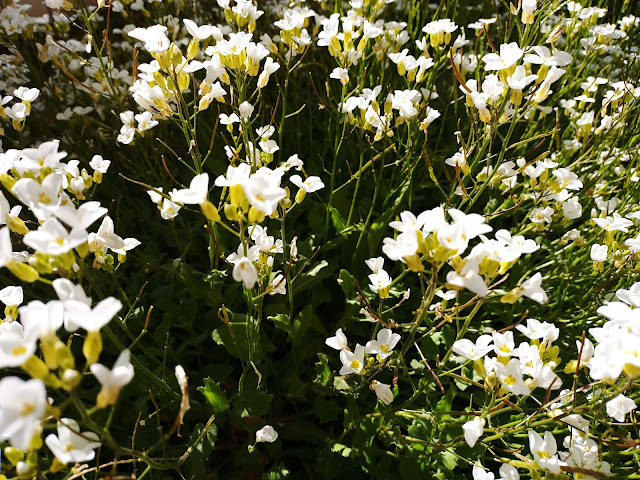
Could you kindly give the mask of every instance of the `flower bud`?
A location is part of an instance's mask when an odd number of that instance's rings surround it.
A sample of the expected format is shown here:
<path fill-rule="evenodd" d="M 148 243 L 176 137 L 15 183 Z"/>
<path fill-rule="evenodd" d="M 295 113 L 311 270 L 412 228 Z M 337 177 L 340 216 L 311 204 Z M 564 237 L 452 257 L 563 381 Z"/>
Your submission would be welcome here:
<path fill-rule="evenodd" d="M 32 378 L 38 379 L 42 379 L 50 372 L 46 365 L 41 359 L 34 355 L 33 355 L 22 365 L 22 369 L 26 371 Z"/>
<path fill-rule="evenodd" d="M 220 222 L 221 218 L 219 214 L 217 209 L 214 204 L 207 200 L 200 204 L 201 209 L 203 213 L 207 219 L 213 222 Z"/>
<path fill-rule="evenodd" d="M 4 449 L 4 456 L 11 464 L 15 466 L 19 462 L 23 460 L 24 456 L 24 452 L 14 447 L 9 446 Z"/>
<path fill-rule="evenodd" d="M 265 220 L 265 213 L 259 210 L 254 207 L 251 207 L 249 211 L 248 218 L 249 222 L 255 223 L 259 223 Z"/>
<path fill-rule="evenodd" d="M 14 261 L 10 261 L 6 266 L 13 274 L 21 280 L 30 283 L 35 282 L 39 278 L 39 274 L 34 268 L 27 264 Z"/>
<path fill-rule="evenodd" d="M 102 340 L 100 332 L 88 332 L 84 342 L 82 350 L 85 357 L 87 361 L 87 364 L 91 364 L 96 363 L 98 359 L 102 350 Z"/>
<path fill-rule="evenodd" d="M 187 56 L 188 60 L 191 60 L 196 57 L 197 54 L 199 49 L 199 40 L 194 38 L 189 44 L 187 50 Z"/>
<path fill-rule="evenodd" d="M 23 220 L 18 217 L 10 216 L 12 215 L 7 215 L 6 219 L 7 221 L 7 225 L 10 229 L 13 232 L 20 235 L 24 235 L 30 231 L 26 226 Z"/>
<path fill-rule="evenodd" d="M 78 371 L 72 369 L 68 369 L 63 372 L 62 378 L 62 386 L 65 390 L 69 391 L 75 388 L 81 381 L 82 377 Z"/>

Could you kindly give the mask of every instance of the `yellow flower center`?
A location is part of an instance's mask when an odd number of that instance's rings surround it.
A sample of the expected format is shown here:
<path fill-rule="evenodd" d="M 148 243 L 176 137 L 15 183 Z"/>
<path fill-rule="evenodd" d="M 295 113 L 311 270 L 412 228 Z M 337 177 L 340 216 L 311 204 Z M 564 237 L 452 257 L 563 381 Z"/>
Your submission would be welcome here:
<path fill-rule="evenodd" d="M 11 353 L 14 355 L 19 355 L 23 354 L 27 351 L 25 347 L 21 345 L 22 346 L 14 347 L 11 351 Z"/>
<path fill-rule="evenodd" d="M 35 411 L 36 407 L 34 404 L 30 403 L 25 403 L 23 406 L 21 413 L 21 415 L 26 416 L 30 414 L 34 411 Z"/>
<path fill-rule="evenodd" d="M 350 367 L 354 370 L 359 370 L 361 365 L 359 361 L 357 360 L 353 360 L 350 365 Z"/>
<path fill-rule="evenodd" d="M 514 385 L 517 381 L 516 382 L 516 378 L 511 375 L 507 377 L 506 377 L 504 381 L 505 384 L 509 386 L 510 386 Z"/>

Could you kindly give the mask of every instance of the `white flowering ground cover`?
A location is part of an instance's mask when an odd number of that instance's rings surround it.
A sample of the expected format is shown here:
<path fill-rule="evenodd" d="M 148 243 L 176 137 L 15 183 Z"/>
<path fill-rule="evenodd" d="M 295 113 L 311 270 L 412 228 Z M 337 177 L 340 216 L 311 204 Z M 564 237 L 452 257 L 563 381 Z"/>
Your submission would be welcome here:
<path fill-rule="evenodd" d="M 416 478 L 486 480 L 640 478 L 640 431 L 636 413 L 640 391 L 640 7 L 635 0 L 561 1 L 274 0 L 44 0 L 48 14 L 32 16 L 29 4 L 8 0 L 0 12 L 0 301 L 4 304 L 0 325 L 0 479 L 153 479 Z"/>

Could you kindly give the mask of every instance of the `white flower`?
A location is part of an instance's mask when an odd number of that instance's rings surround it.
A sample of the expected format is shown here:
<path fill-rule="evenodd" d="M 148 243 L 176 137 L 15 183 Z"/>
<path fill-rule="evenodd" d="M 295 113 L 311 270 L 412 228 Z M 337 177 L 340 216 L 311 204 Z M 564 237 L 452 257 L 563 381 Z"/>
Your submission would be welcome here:
<path fill-rule="evenodd" d="M 547 346 L 559 338 L 560 330 L 552 324 L 547 322 L 541 322 L 538 320 L 530 317 L 526 322 L 526 326 L 522 325 L 516 326 L 516 329 L 522 333 L 528 338 L 532 340 L 537 339 L 542 339 L 542 343 Z"/>
<path fill-rule="evenodd" d="M 522 5 L 522 24 L 530 24 L 534 23 L 534 12 L 537 7 L 537 0 L 523 0 Z"/>
<path fill-rule="evenodd" d="M 523 61 L 529 63 L 546 65 L 550 67 L 554 66 L 559 67 L 569 65 L 573 59 L 572 55 L 566 52 L 558 51 L 552 55 L 548 47 L 542 46 L 535 46 L 531 48 L 536 54 L 532 53 L 525 55 Z M 525 3 L 529 3 L 527 0 Z"/>
<path fill-rule="evenodd" d="M 486 63 L 485 68 L 486 71 L 504 70 L 515 64 L 522 56 L 524 52 L 515 41 L 511 43 L 500 45 L 500 54 L 492 53 L 486 55 L 481 59 Z"/>
<path fill-rule="evenodd" d="M 608 252 L 608 245 L 603 245 L 595 244 L 591 246 L 590 255 L 591 259 L 595 262 L 604 262 L 607 260 Z"/>
<path fill-rule="evenodd" d="M 394 397 L 390 385 L 382 383 L 374 379 L 371 384 L 377 396 L 384 404 L 388 405 L 392 402 Z"/>
<path fill-rule="evenodd" d="M 299 188 L 307 193 L 311 193 L 317 191 L 321 189 L 325 186 L 321 179 L 316 176 L 310 176 L 303 182 L 300 176 L 296 174 L 290 177 L 290 181 L 296 185 Z"/>
<path fill-rule="evenodd" d="M 111 161 L 103 159 L 102 155 L 94 155 L 89 163 L 90 167 L 95 171 L 102 173 L 106 173 L 110 165 Z"/>
<path fill-rule="evenodd" d="M 508 331 L 504 333 L 494 332 L 493 331 L 492 335 L 494 343 L 494 352 L 499 356 L 512 356 L 515 345 L 514 339 L 512 331 Z"/>
<path fill-rule="evenodd" d="M 484 423 L 483 419 L 477 417 L 463 424 L 464 437 L 466 442 L 470 447 L 474 447 L 478 439 L 482 436 L 483 432 Z"/>
<path fill-rule="evenodd" d="M 554 212 L 553 208 L 549 206 L 544 208 L 538 207 L 531 210 L 530 215 L 531 221 L 535 223 L 551 223 Z"/>
<path fill-rule="evenodd" d="M 0 380 L 0 441 L 9 440 L 11 445 L 21 450 L 26 451 L 40 426 L 40 421 L 45 411 L 47 400 L 45 385 L 41 380 L 35 379 L 24 381 L 17 377 L 6 377 Z"/>
<path fill-rule="evenodd" d="M 374 274 L 378 273 L 381 269 L 382 270 L 384 265 L 384 261 L 383 257 L 374 257 L 376 258 L 371 258 L 367 260 L 365 260 L 365 264 L 369 267 Z"/>
<path fill-rule="evenodd" d="M 576 197 L 571 197 L 566 201 L 561 204 L 563 212 L 564 217 L 570 220 L 578 218 L 582 216 L 582 206 Z"/>
<path fill-rule="evenodd" d="M 341 328 L 339 328 L 336 332 L 334 337 L 330 337 L 325 340 L 325 344 L 334 349 L 339 350 L 349 350 L 348 346 L 347 339 Z"/>
<path fill-rule="evenodd" d="M 541 304 L 547 303 L 548 299 L 545 291 L 541 287 L 542 278 L 541 274 L 537 272 L 519 287 L 523 295 Z"/>
<path fill-rule="evenodd" d="M 368 341 L 365 347 L 365 353 L 372 354 L 377 354 L 380 359 L 388 358 L 392 353 L 393 349 L 401 338 L 399 334 L 392 333 L 391 329 L 385 328 L 379 331 L 377 335 L 377 340 Z"/>
<path fill-rule="evenodd" d="M 189 19 L 183 19 L 183 22 L 189 33 L 195 39 L 200 40 L 204 40 L 212 36 L 217 40 L 222 40 L 223 38 L 222 33 L 219 28 L 214 26 L 208 25 L 198 26 L 196 23 Z"/>
<path fill-rule="evenodd" d="M 265 175 L 257 173 L 252 175 L 249 179 L 242 184 L 243 190 L 251 206 L 267 215 L 271 215 L 277 207 L 279 201 L 286 197 L 286 191 L 279 186 L 279 178 L 276 183 L 273 178 L 269 178 Z"/>
<path fill-rule="evenodd" d="M 231 115 L 227 115 L 223 113 L 221 113 L 219 117 L 220 119 L 220 123 L 224 125 L 232 125 L 235 123 L 240 123 L 240 118 L 236 115 L 238 114 L 232 113 Z"/>
<path fill-rule="evenodd" d="M 465 288 L 482 297 L 486 296 L 489 292 L 489 290 L 484 279 L 478 273 L 479 266 L 477 261 L 471 259 L 467 259 L 462 269 L 459 273 L 455 271 L 448 272 L 446 278 L 446 283 L 454 287 Z"/>
<path fill-rule="evenodd" d="M 202 204 L 206 199 L 208 192 L 209 177 L 207 173 L 202 173 L 204 174 L 197 175 L 193 178 L 188 189 L 183 189 L 179 190 L 171 196 L 173 202 L 179 202 L 185 204 Z"/>
<path fill-rule="evenodd" d="M 12 92 L 15 96 L 22 100 L 23 102 L 28 103 L 35 101 L 39 97 L 40 90 L 36 88 L 29 88 L 22 86 Z"/>
<path fill-rule="evenodd" d="M 80 433 L 80 428 L 75 420 L 68 418 L 62 418 L 58 423 L 57 429 L 58 435 L 51 434 L 46 437 L 45 443 L 54 454 L 58 461 L 64 464 L 90 461 L 95 458 L 95 449 L 101 446 L 98 435 L 93 432 L 84 432 Z"/>
<path fill-rule="evenodd" d="M 386 298 L 389 293 L 389 288 L 392 282 L 392 280 L 388 273 L 384 269 L 380 269 L 377 273 L 370 274 L 369 277 L 370 284 L 369 287 L 372 291 L 377 292 L 381 298 Z"/>
<path fill-rule="evenodd" d="M 161 216 L 164 220 L 174 219 L 178 214 L 182 207 L 178 204 L 169 199 L 162 197 L 162 202 L 159 208 Z M 175 189 L 170 192 L 170 196 L 172 200 L 174 195 L 179 191 Z"/>
<path fill-rule="evenodd" d="M 9 286 L 0 290 L 0 301 L 7 306 L 17 306 L 23 303 L 23 290 L 21 286 Z"/>
<path fill-rule="evenodd" d="M 22 365 L 34 354 L 38 337 L 35 331 L 25 332 L 23 326 L 18 322 L 9 322 L 5 321 L 0 324 L 0 368 L 14 367 L 18 367 Z"/>
<path fill-rule="evenodd" d="M 347 350 L 342 350 L 340 353 L 340 359 L 343 365 L 339 373 L 341 375 L 345 375 L 353 373 L 359 374 L 363 371 L 364 365 L 364 357 L 365 349 L 361 344 L 357 344 L 354 353 Z"/>
<path fill-rule="evenodd" d="M 56 207 L 61 203 L 62 176 L 55 173 L 49 173 L 40 184 L 32 178 L 22 178 L 16 182 L 11 191 L 21 202 L 29 207 L 29 208 L 39 220 L 45 220 L 51 215 L 49 210 Z M 44 207 L 49 208 L 46 211 Z"/>
<path fill-rule="evenodd" d="M 234 262 L 234 267 L 232 273 L 234 280 L 238 282 L 242 281 L 247 289 L 253 288 L 258 278 L 258 273 L 252 261 L 246 257 L 241 257 Z"/>
<path fill-rule="evenodd" d="M 473 480 L 494 480 L 495 476 L 492 472 L 484 469 L 481 464 L 477 463 L 474 466 L 472 470 Z"/>
<path fill-rule="evenodd" d="M 502 384 L 505 389 L 517 395 L 530 395 L 530 389 L 524 381 L 522 375 L 522 371 L 519 359 L 512 358 L 506 366 L 500 362 L 496 363 L 496 373 Z"/>
<path fill-rule="evenodd" d="M 171 43 L 169 39 L 166 35 L 167 27 L 160 25 L 154 25 L 147 28 L 136 28 L 128 33 L 129 37 L 142 41 L 146 50 L 151 53 L 157 53 L 162 52 L 168 49 Z"/>
<path fill-rule="evenodd" d="M 542 278 L 541 274 L 537 272 L 520 286 L 515 288 L 504 297 L 503 300 L 509 303 L 513 303 L 522 297 L 523 295 L 541 304 L 547 303 L 548 299 L 546 293 L 541 286 Z M 509 297 L 509 299 L 505 298 Z"/>
<path fill-rule="evenodd" d="M 520 65 L 516 67 L 514 74 L 507 78 L 507 84 L 511 89 L 516 90 L 522 90 L 537 78 L 537 75 L 526 75 L 526 71 L 524 67 Z"/>
<path fill-rule="evenodd" d="M 271 74 L 278 70 L 281 66 L 270 57 L 267 57 L 264 64 L 263 68 L 263 72 L 259 76 L 257 84 L 258 88 L 264 88 L 267 84 L 269 80 Z"/>
<path fill-rule="evenodd" d="M 109 211 L 105 208 L 100 206 L 100 203 L 96 201 L 84 202 L 77 210 L 74 206 L 72 202 L 68 202 L 64 205 L 62 205 L 53 211 L 53 215 L 72 228 L 82 230 L 86 229 Z"/>
<path fill-rule="evenodd" d="M 122 303 L 118 300 L 112 297 L 108 297 L 101 301 L 93 309 L 85 303 L 79 301 L 69 302 L 65 302 L 65 314 L 69 321 L 65 324 L 65 328 L 70 331 L 74 331 L 78 327 L 82 328 L 88 332 L 97 332 L 110 322 L 114 317 L 122 308 Z"/>
<path fill-rule="evenodd" d="M 520 476 L 516 468 L 513 466 L 505 463 L 500 467 L 499 472 L 501 476 L 499 480 L 520 480 Z"/>
<path fill-rule="evenodd" d="M 10 236 L 10 231 L 8 227 L 3 227 L 5 228 L 0 229 L 0 267 L 2 267 L 9 263 L 12 259 L 12 246 Z"/>
<path fill-rule="evenodd" d="M 20 150 L 20 160 L 15 165 L 20 174 L 27 170 L 31 170 L 37 172 L 44 168 L 56 169 L 61 166 L 60 160 L 66 157 L 66 152 L 58 151 L 59 144 L 59 140 L 42 143 L 39 147 Z"/>
<path fill-rule="evenodd" d="M 36 337 L 44 339 L 54 336 L 58 329 L 62 326 L 64 317 L 64 310 L 62 302 L 55 300 L 50 301 L 45 304 L 39 301 L 35 300 L 19 308 L 20 320 L 26 332 L 33 333 Z"/>
<path fill-rule="evenodd" d="M 606 411 L 609 416 L 612 417 L 619 422 L 624 422 L 626 414 L 637 408 L 637 406 L 633 400 L 627 397 L 622 394 L 620 394 L 615 397 L 606 403 Z"/>
<path fill-rule="evenodd" d="M 113 221 L 110 216 L 105 216 L 97 232 L 89 234 L 88 239 L 91 251 L 98 251 L 106 247 L 114 251 L 121 249 L 125 246 L 124 240 L 119 236 L 115 234 Z"/>
<path fill-rule="evenodd" d="M 286 294 L 286 281 L 285 277 L 281 274 L 277 274 L 273 280 L 270 284 L 268 288 L 268 293 L 271 295 L 281 294 L 284 295 Z"/>
<path fill-rule="evenodd" d="M 330 73 L 330 78 L 340 80 L 343 85 L 346 85 L 349 81 L 349 79 L 348 70 L 343 68 L 337 67 Z"/>
<path fill-rule="evenodd" d="M 120 390 L 132 380 L 134 375 L 134 370 L 133 366 L 130 362 L 130 354 L 129 350 L 123 350 L 116 361 L 112 370 L 98 363 L 91 364 L 90 369 L 101 385 L 101 390 L 98 395 L 96 405 L 100 408 L 105 408 L 106 406 L 114 404 L 119 394 Z"/>
<path fill-rule="evenodd" d="M 265 442 L 272 443 L 278 438 L 278 434 L 272 426 L 266 425 L 261 429 L 256 432 L 256 442 Z"/>
<path fill-rule="evenodd" d="M 593 222 L 607 232 L 614 231 L 621 231 L 628 234 L 628 227 L 632 226 L 633 222 L 622 217 L 617 212 L 613 212 L 613 217 L 607 216 L 603 218 L 593 218 Z"/>
<path fill-rule="evenodd" d="M 244 121 L 248 120 L 251 116 L 254 110 L 254 108 L 249 102 L 245 101 L 239 106 L 239 110 L 240 116 Z"/>
<path fill-rule="evenodd" d="M 441 116 L 440 112 L 437 110 L 428 106 L 427 106 L 425 112 L 426 116 L 420 124 L 419 129 L 425 131 L 430 124 Z"/>
<path fill-rule="evenodd" d="M 469 360 L 475 360 L 480 359 L 494 348 L 492 344 L 493 342 L 493 336 L 484 334 L 478 337 L 475 344 L 471 340 L 463 339 L 458 340 L 454 343 L 452 348 L 453 352 Z"/>
<path fill-rule="evenodd" d="M 159 124 L 158 120 L 154 120 L 151 112 L 147 111 L 135 115 L 135 120 L 138 122 L 136 130 L 140 133 L 151 129 Z"/>
<path fill-rule="evenodd" d="M 628 289 L 620 289 L 616 291 L 616 296 L 621 300 L 631 306 L 636 307 L 640 307 L 640 282 L 636 282 Z M 2 301 L 2 291 L 0 291 L 0 301 Z"/>
<path fill-rule="evenodd" d="M 546 431 L 543 438 L 536 432 L 532 430 L 528 432 L 530 447 L 531 451 L 537 464 L 542 468 L 556 474 L 560 473 L 560 466 L 565 462 L 561 462 L 556 455 L 557 451 L 557 445 L 555 439 L 550 431 Z"/>

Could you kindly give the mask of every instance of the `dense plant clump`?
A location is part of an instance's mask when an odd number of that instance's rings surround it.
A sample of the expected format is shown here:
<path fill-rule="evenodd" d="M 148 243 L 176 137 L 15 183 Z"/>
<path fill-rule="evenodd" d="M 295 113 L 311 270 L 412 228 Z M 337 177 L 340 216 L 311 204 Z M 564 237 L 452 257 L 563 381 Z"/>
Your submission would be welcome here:
<path fill-rule="evenodd" d="M 292 0 L 45 0 L 46 13 L 38 16 L 30 5 L 12 0 L 0 12 L 0 301 L 5 305 L 0 324 L 0 479 L 179 478 L 421 478 L 478 480 L 640 478 L 640 434 L 635 412 L 640 396 L 640 42 L 640 13 L 635 1 L 548 1 Z"/>

